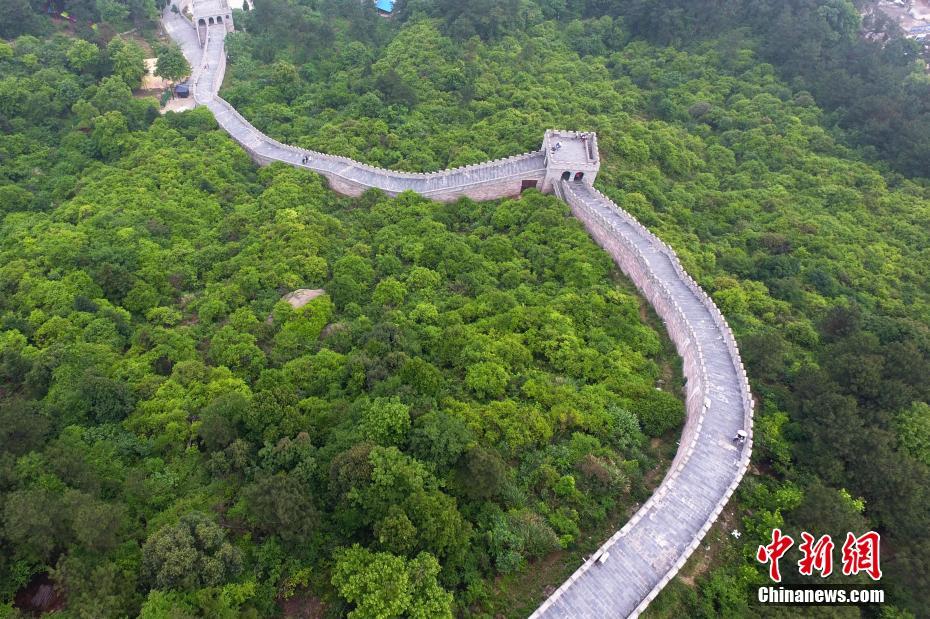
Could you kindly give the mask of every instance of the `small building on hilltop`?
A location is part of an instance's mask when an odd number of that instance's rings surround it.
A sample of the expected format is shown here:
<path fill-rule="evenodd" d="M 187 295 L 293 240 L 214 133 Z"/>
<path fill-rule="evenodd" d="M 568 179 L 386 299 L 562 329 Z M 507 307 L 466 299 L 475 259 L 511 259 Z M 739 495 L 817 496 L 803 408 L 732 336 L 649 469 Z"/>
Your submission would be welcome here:
<path fill-rule="evenodd" d="M 374 0 L 375 7 L 381 15 L 388 16 L 392 14 L 394 9 L 395 0 Z"/>
<path fill-rule="evenodd" d="M 923 41 L 930 38 L 930 25 L 918 25 L 907 30 L 905 36 L 916 40 Z"/>

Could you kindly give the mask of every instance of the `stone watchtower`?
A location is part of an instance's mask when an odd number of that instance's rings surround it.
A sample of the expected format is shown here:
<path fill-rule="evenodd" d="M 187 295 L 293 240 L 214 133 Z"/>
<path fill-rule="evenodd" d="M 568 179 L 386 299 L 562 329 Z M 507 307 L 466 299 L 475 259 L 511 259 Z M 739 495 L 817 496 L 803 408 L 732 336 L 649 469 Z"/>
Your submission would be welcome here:
<path fill-rule="evenodd" d="M 207 28 L 219 24 L 224 25 L 227 32 L 234 32 L 234 26 L 231 9 L 227 0 L 193 0 L 192 7 L 193 21 L 196 26 L 201 45 L 205 41 Z"/>
<path fill-rule="evenodd" d="M 554 192 L 554 185 L 561 180 L 581 182 L 593 184 L 599 170 L 600 164 L 596 134 L 592 132 L 581 132 L 554 130 L 546 130 L 542 148 L 546 158 L 546 171 L 541 190 L 545 193 Z"/>

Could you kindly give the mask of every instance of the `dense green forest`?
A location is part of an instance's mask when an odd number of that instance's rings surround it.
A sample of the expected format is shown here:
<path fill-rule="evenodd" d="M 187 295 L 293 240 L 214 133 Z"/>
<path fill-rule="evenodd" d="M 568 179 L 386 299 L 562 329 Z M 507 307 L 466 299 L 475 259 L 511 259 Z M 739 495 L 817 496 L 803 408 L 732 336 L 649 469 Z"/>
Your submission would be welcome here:
<path fill-rule="evenodd" d="M 134 28 L 141 28 L 153 32 L 159 12 L 168 3 L 164 0 L 4 0 L 4 7 L 0 14 L 0 38 L 13 39 L 21 35 L 49 35 L 58 29 L 49 16 L 64 13 L 68 18 L 58 20 L 60 24 L 68 20 L 69 26 L 82 38 L 106 43 L 115 33 Z"/>
<path fill-rule="evenodd" d="M 269 616 L 298 605 L 335 616 L 527 615 L 548 583 L 531 576 L 553 562 L 570 571 L 587 539 L 645 497 L 681 425 L 680 381 L 669 346 L 622 278 L 557 200 L 531 192 L 503 203 L 437 205 L 414 196 L 339 198 L 311 175 L 279 167 L 257 170 L 203 110 L 158 118 L 157 103 L 130 95 L 138 80 L 138 51 L 118 38 L 52 36 L 47 20 L 23 2 L 30 19 L 3 27 L 0 59 L 0 603 L 47 572 L 65 600 L 64 616 Z M 282 140 L 400 169 L 428 170 L 536 149 L 546 127 L 596 130 L 604 163 L 597 186 L 672 245 L 734 326 L 758 402 L 755 463 L 721 525 L 744 532 L 739 540 L 716 531 L 713 554 L 700 553 L 649 610 L 656 616 L 736 617 L 780 612 L 751 606 L 749 588 L 767 578 L 753 557 L 774 526 L 843 538 L 846 531 L 881 531 L 887 617 L 921 615 L 930 605 L 930 271 L 930 223 L 928 82 L 910 44 L 897 38 L 884 47 L 860 40 L 855 7 L 843 0 L 563 2 L 410 0 L 388 21 L 364 3 L 264 0 L 237 17 L 224 96 L 260 128 Z M 296 312 L 279 298 L 298 287 L 327 292 Z"/>
<path fill-rule="evenodd" d="M 580 530 L 647 496 L 643 479 L 657 461 L 646 439 L 676 432 L 684 418 L 673 367 L 657 361 L 675 358 L 658 334 L 642 322 L 640 302 L 559 201 L 538 194 L 505 203 L 439 206 L 417 197 L 342 199 L 327 191 L 319 178 L 282 167 L 260 171 L 218 130 L 206 110 L 154 120 L 150 101 L 132 99 L 120 77 L 83 77 L 67 69 L 72 41 L 21 38 L 3 61 L 13 88 L 39 91 L 45 76 L 30 76 L 31 56 L 66 59 L 47 80 L 62 87 L 73 82 L 75 111 L 97 105 L 86 129 L 78 118 L 24 103 L 7 118 L 18 132 L 5 136 L 2 303 L 2 588 L 6 600 L 48 566 L 76 616 L 157 616 L 273 614 L 277 599 L 298 586 L 323 587 L 332 615 L 342 608 L 331 586 L 362 610 L 389 603 L 395 612 L 427 617 L 446 615 L 454 605 L 482 604 L 492 575 L 513 573 L 535 558 L 572 545 Z M 297 312 L 279 298 L 301 286 L 328 291 Z M 386 569 L 410 572 L 405 591 L 380 592 Z M 33 172 L 54 160 L 53 182 Z"/>

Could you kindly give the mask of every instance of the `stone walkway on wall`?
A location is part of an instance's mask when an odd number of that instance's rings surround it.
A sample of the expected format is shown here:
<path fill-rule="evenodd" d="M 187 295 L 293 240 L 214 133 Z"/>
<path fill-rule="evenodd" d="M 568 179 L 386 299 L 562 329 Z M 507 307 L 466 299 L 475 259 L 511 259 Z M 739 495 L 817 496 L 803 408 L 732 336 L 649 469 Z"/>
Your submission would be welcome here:
<path fill-rule="evenodd" d="M 562 182 L 555 190 L 598 243 L 614 258 L 663 320 L 685 366 L 687 416 L 678 452 L 663 483 L 625 526 L 538 608 L 533 617 L 599 618 L 637 616 L 680 569 L 722 511 L 748 467 L 752 444 L 752 398 L 733 335 L 715 304 L 685 272 L 673 251 L 633 218 L 586 182 Z M 217 94 L 225 72 L 224 26 L 209 28 L 205 45 L 200 46 L 193 25 L 182 16 L 166 10 L 163 21 L 167 33 L 179 43 L 193 68 L 194 99 L 211 110 L 220 125 L 260 163 L 277 161 L 325 174 L 335 190 L 353 194 L 365 188 L 377 188 L 393 195 L 407 189 L 437 199 L 476 194 L 474 188 L 505 181 L 542 178 L 546 164 L 545 152 L 539 151 L 489 163 L 426 174 L 395 172 L 338 157 L 287 146 L 261 133 Z M 732 439 L 740 429 L 749 434 L 742 445 Z"/>
<path fill-rule="evenodd" d="M 210 109 L 220 126 L 257 160 L 263 163 L 280 162 L 314 171 L 325 175 L 333 182 L 335 189 L 340 190 L 339 181 L 344 181 L 344 188 L 358 189 L 357 193 L 369 188 L 376 188 L 392 195 L 409 190 L 428 197 L 444 197 L 455 194 L 458 190 L 512 179 L 516 182 L 526 178 L 541 180 L 545 169 L 545 155 L 540 150 L 500 160 L 430 173 L 410 173 L 393 171 L 368 165 L 343 157 L 329 155 L 283 144 L 259 131 L 246 120 L 227 102 L 217 95 L 223 80 L 225 69 L 224 39 L 227 34 L 224 25 L 212 26 L 207 29 L 207 38 L 203 48 L 198 44 L 196 31 L 187 19 L 176 13 L 166 10 L 163 20 L 166 32 L 179 43 L 192 68 L 191 82 L 194 87 L 193 95 L 197 103 Z"/>
<path fill-rule="evenodd" d="M 665 479 L 647 503 L 533 614 L 533 618 L 568 617 L 586 618 L 635 616 L 643 610 L 683 565 L 723 509 L 747 469 L 751 451 L 752 399 L 732 334 L 715 305 L 682 269 L 673 251 L 600 192 L 585 183 L 563 183 L 559 192 L 599 244 L 609 253 L 660 315 L 683 361 L 687 383 L 687 419 L 677 455 Z M 733 440 L 738 430 L 748 431 L 747 442 L 740 444 Z"/>

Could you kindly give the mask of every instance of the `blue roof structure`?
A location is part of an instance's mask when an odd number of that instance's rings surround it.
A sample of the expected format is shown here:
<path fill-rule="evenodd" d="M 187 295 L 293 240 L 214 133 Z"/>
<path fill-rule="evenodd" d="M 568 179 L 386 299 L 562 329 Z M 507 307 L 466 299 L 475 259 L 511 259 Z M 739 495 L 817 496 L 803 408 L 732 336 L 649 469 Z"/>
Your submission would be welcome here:
<path fill-rule="evenodd" d="M 375 0 L 375 6 L 378 10 L 386 13 L 390 13 L 393 11 L 395 0 Z"/>

